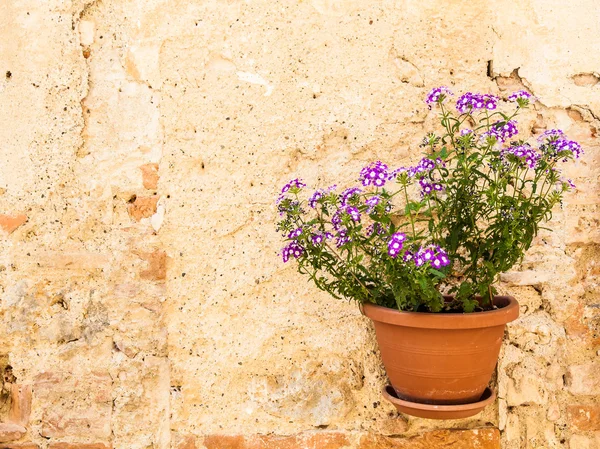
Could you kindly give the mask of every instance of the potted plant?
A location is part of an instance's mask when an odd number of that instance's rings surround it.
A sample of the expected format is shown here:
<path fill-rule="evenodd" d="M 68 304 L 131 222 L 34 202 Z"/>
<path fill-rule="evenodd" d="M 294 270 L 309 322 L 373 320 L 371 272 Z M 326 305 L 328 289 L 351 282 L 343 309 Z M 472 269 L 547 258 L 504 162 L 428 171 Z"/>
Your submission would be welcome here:
<path fill-rule="evenodd" d="M 496 365 L 506 323 L 518 318 L 518 303 L 513 297 L 496 295 L 494 284 L 499 274 L 508 270 L 523 257 L 543 223 L 551 218 L 553 208 L 574 185 L 561 177 L 560 165 L 582 155 L 581 146 L 556 129 L 546 131 L 533 143 L 516 139 L 518 132 L 515 116 L 536 100 L 526 91 L 515 92 L 504 101 L 493 95 L 466 93 L 458 98 L 454 111 L 447 105 L 453 94 L 446 86 L 432 89 L 425 100 L 429 107 L 439 107 L 441 131 L 428 133 L 421 144 L 425 155 L 415 166 L 392 168 L 379 161 L 366 165 L 358 176 L 359 185 L 340 190 L 335 186 L 308 192 L 303 180 L 294 179 L 284 186 L 276 203 L 280 216 L 277 227 L 287 241 L 282 253 L 283 261 L 295 260 L 298 270 L 331 296 L 357 301 L 365 315 L 373 321 L 382 359 L 393 388 L 384 388 L 384 395 L 403 411 L 420 416 L 439 418 L 470 416 L 495 398 L 487 386 Z M 512 105 L 510 112 L 501 111 L 505 105 Z"/>

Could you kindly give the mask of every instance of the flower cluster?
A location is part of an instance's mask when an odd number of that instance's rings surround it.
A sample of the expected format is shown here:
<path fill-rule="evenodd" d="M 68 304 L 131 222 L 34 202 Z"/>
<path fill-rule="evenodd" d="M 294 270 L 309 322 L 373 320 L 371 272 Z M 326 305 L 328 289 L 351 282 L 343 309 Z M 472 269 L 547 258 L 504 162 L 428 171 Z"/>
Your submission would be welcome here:
<path fill-rule="evenodd" d="M 555 141 L 559 139 L 563 139 L 566 137 L 563 131 L 558 129 L 551 129 L 543 132 L 537 139 L 539 143 L 546 144 Z"/>
<path fill-rule="evenodd" d="M 524 161 L 530 169 L 534 169 L 536 166 L 541 156 L 536 150 L 529 145 L 525 144 L 525 145 L 514 146 L 507 148 L 503 149 L 501 153 L 501 158 L 506 160 L 510 156 L 516 157 L 520 161 Z"/>
<path fill-rule="evenodd" d="M 504 142 L 517 134 L 518 134 L 517 123 L 513 120 L 508 121 L 499 121 L 493 124 L 490 129 L 489 134 L 490 135 L 495 137 L 497 141 Z"/>
<path fill-rule="evenodd" d="M 300 179 L 294 179 L 292 180 L 286 184 L 284 186 L 281 191 L 281 193 L 285 193 L 289 191 L 290 189 L 294 188 L 301 189 L 307 185 Z"/>
<path fill-rule="evenodd" d="M 360 188 L 356 187 L 352 187 L 347 189 L 346 189 L 341 193 L 340 198 L 340 203 L 342 206 L 346 206 L 353 197 L 358 197 L 358 195 L 363 192 Z"/>
<path fill-rule="evenodd" d="M 403 247 L 403 243 L 407 238 L 405 234 L 400 232 L 392 234 L 388 242 L 388 255 L 393 258 L 396 258 L 399 254 Z"/>
<path fill-rule="evenodd" d="M 431 267 L 438 269 L 450 265 L 450 260 L 446 251 L 439 246 L 433 245 L 426 247 L 422 247 L 413 255 L 408 256 L 414 261 L 416 267 L 420 267 L 428 263 L 429 263 Z"/>
<path fill-rule="evenodd" d="M 363 186 L 373 185 L 377 187 L 381 187 L 385 184 L 388 179 L 389 175 L 388 170 L 388 166 L 380 161 L 378 161 L 368 165 L 361 170 L 359 180 Z"/>
<path fill-rule="evenodd" d="M 556 156 L 559 154 L 566 152 L 571 153 L 574 158 L 577 159 L 583 155 L 583 151 L 579 143 L 568 139 L 562 130 L 558 129 L 552 129 L 546 131 L 539 136 L 537 141 L 541 143 L 541 150 L 552 156 Z"/>
<path fill-rule="evenodd" d="M 457 110 L 461 113 L 469 113 L 472 111 L 479 109 L 495 110 L 497 106 L 498 97 L 488 94 L 482 94 L 467 92 L 460 97 L 457 101 L 456 106 Z"/>
<path fill-rule="evenodd" d="M 374 233 L 378 235 L 383 235 L 387 233 L 386 229 L 385 229 L 381 223 L 375 222 L 371 224 L 365 229 L 365 235 L 368 237 L 372 236 Z"/>
<path fill-rule="evenodd" d="M 443 190 L 443 186 L 441 183 L 437 182 L 429 182 L 426 178 L 422 178 L 419 180 L 419 184 L 421 187 L 421 194 L 424 196 L 432 194 L 435 191 L 441 191 Z"/>
<path fill-rule="evenodd" d="M 331 192 L 336 189 L 337 185 L 333 185 L 325 189 L 317 189 L 308 200 L 308 206 L 314 209 L 318 203 L 320 199 L 321 199 L 325 196 Z"/>
<path fill-rule="evenodd" d="M 291 256 L 297 259 L 303 255 L 305 251 L 303 247 L 296 241 L 293 241 L 283 248 L 282 253 L 282 258 L 284 263 L 288 261 Z"/>
<path fill-rule="evenodd" d="M 330 240 L 334 236 L 329 232 L 322 233 L 318 232 L 311 235 L 311 241 L 313 245 L 318 246 L 322 244 L 327 240 Z"/>
<path fill-rule="evenodd" d="M 299 227 L 289 233 L 288 236 L 289 239 L 296 239 L 302 234 L 303 230 L 303 228 L 301 227 Z"/>
<path fill-rule="evenodd" d="M 560 153 L 567 151 L 571 153 L 577 159 L 584 153 L 579 143 L 571 140 L 564 139 L 560 139 L 555 142 L 555 152 Z"/>
<path fill-rule="evenodd" d="M 444 86 L 440 86 L 442 87 L 437 87 L 432 89 L 427 95 L 425 102 L 428 106 L 430 110 L 435 103 L 443 103 L 448 97 L 454 95 L 452 91 L 448 88 Z"/>
<path fill-rule="evenodd" d="M 529 92 L 522 90 L 513 93 L 508 97 L 508 101 L 513 102 L 518 102 L 519 100 L 523 101 L 527 100 L 529 102 L 533 102 L 535 99 Z"/>
<path fill-rule="evenodd" d="M 370 214 L 374 211 L 376 207 L 382 200 L 381 196 L 377 195 L 373 195 L 373 196 L 369 198 L 364 202 L 367 206 L 367 213 Z"/>

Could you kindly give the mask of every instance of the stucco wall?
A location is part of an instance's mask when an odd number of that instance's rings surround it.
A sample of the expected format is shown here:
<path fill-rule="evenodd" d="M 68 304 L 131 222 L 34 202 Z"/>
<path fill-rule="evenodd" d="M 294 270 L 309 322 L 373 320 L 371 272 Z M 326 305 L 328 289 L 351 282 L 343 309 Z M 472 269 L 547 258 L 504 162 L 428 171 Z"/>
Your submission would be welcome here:
<path fill-rule="evenodd" d="M 12 431 L 10 447 L 97 448 L 136 448 L 431 447 L 501 447 L 594 449 L 600 447 L 600 227 L 600 3 L 594 0 L 567 2 L 545 0 L 469 2 L 420 0 L 367 2 L 355 0 L 268 1 L 130 0 L 9 0 L 0 2 L 0 223 L 2 243 L 0 254 L 0 363 L 6 374 L 0 420 L 14 421 L 7 390 L 26 410 L 31 389 L 31 415 Z M 422 101 L 426 92 L 437 85 L 505 95 L 524 86 L 541 100 L 521 119 L 522 129 L 536 133 L 558 126 L 583 145 L 587 155 L 567 171 L 578 187 L 555 212 L 551 226 L 556 232 L 540 234 L 521 267 L 505 275 L 499 289 L 520 299 L 522 317 L 510 326 L 498 370 L 499 402 L 474 419 L 446 423 L 401 417 L 378 393 L 385 380 L 370 325 L 354 305 L 332 300 L 279 260 L 273 199 L 279 187 L 298 175 L 314 186 L 353 183 L 362 165 L 378 158 L 395 166 L 419 160 L 418 142 L 437 120 Z"/>

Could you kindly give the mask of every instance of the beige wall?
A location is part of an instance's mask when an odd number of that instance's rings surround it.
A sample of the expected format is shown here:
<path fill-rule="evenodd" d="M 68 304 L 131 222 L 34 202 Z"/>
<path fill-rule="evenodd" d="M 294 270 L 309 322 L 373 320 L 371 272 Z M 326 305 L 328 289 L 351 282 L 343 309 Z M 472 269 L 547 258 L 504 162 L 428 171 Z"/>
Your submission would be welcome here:
<path fill-rule="evenodd" d="M 211 447 L 206 435 L 296 434 L 319 430 L 340 443 L 313 443 L 311 447 L 355 447 L 369 435 L 415 436 L 435 428 L 499 427 L 505 448 L 600 448 L 600 365 L 597 353 L 600 348 L 600 184 L 600 4 L 594 0 L 570 2 L 535 0 L 517 2 L 305 0 L 299 1 L 99 0 L 3 0 L 0 5 L 0 225 L 3 229 L 0 257 L 0 362 L 11 365 L 17 383 L 33 387 L 32 414 L 23 439 L 43 446 L 60 442 L 101 443 L 119 448 Z M 504 276 L 499 288 L 518 297 L 522 304 L 522 318 L 510 326 L 498 373 L 499 402 L 469 421 L 443 422 L 398 418 L 378 393 L 385 380 L 370 326 L 354 305 L 332 300 L 279 261 L 273 199 L 280 185 L 299 175 L 314 186 L 353 183 L 361 166 L 377 158 L 396 166 L 419 160 L 418 142 L 436 121 L 421 99 L 430 88 L 444 84 L 459 92 L 469 90 L 504 94 L 525 86 L 541 99 L 521 120 L 523 131 L 560 127 L 585 147 L 586 157 L 567 171 L 578 187 L 556 211 L 551 225 L 556 232 L 540 235 L 521 266 Z"/>

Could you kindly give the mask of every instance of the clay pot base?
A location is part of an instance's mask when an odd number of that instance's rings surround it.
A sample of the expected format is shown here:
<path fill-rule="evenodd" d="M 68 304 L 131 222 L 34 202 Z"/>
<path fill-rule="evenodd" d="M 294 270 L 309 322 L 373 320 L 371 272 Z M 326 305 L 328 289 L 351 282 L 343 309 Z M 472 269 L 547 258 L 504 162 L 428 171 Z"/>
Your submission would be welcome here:
<path fill-rule="evenodd" d="M 480 400 L 474 403 L 457 405 L 436 405 L 420 403 L 399 399 L 394 389 L 390 384 L 383 388 L 382 393 L 385 399 L 391 402 L 399 412 L 418 417 L 432 419 L 459 419 L 472 416 L 483 410 L 486 406 L 494 401 L 496 397 L 496 392 L 488 387 L 484 392 Z"/>

